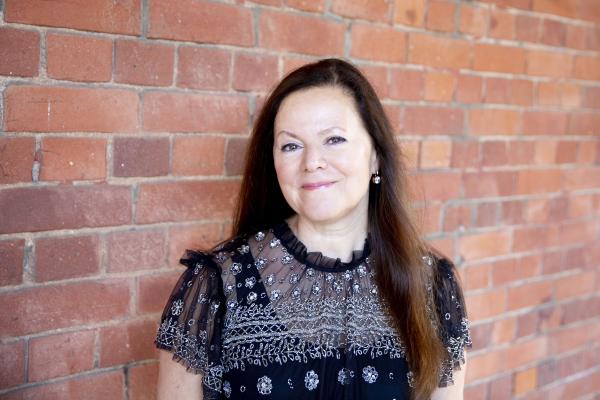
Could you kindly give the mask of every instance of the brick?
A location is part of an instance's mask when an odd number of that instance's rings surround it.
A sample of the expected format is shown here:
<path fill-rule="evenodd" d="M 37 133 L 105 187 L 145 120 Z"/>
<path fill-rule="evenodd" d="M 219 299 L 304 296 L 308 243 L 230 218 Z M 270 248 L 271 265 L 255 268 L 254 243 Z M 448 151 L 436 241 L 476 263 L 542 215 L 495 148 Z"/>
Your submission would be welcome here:
<path fill-rule="evenodd" d="M 531 50 L 527 52 L 527 75 L 546 76 L 560 78 L 568 78 L 571 72 L 572 59 L 572 55 L 551 52 Z"/>
<path fill-rule="evenodd" d="M 22 182 L 28 182 L 32 180 L 32 166 L 34 161 L 35 147 L 35 137 L 2 137 L 0 140 L 0 171 L 3 171 L 0 175 L 0 184 L 6 184 Z"/>
<path fill-rule="evenodd" d="M 0 266 L 0 286 L 19 285 L 22 281 L 25 244 L 24 239 L 13 239 L 0 241 Z"/>
<path fill-rule="evenodd" d="M 585 40 L 586 44 L 584 48 L 596 51 L 600 51 L 600 27 L 596 26 L 588 27 L 585 33 Z"/>
<path fill-rule="evenodd" d="M 523 366 L 540 359 L 543 359 L 546 354 L 547 340 L 545 337 L 540 337 L 514 344 L 506 350 L 507 369 L 515 369 Z"/>
<path fill-rule="evenodd" d="M 516 39 L 520 41 L 537 42 L 540 40 L 540 33 L 541 19 L 537 17 L 525 15 L 516 15 L 515 26 L 515 35 Z"/>
<path fill-rule="evenodd" d="M 118 82 L 140 85 L 167 86 L 171 85 L 172 81 L 174 64 L 174 48 L 169 45 L 160 44 L 130 40 L 117 40 L 115 43 L 115 81 Z"/>
<path fill-rule="evenodd" d="M 140 34 L 141 22 L 141 5 L 139 0 L 129 0 L 118 2 L 110 0 L 99 0 L 92 3 L 85 0 L 60 0 L 49 2 L 41 0 L 6 0 L 4 7 L 4 17 L 7 22 L 13 22 L 36 25 L 70 28 L 91 31 L 136 35 Z"/>
<path fill-rule="evenodd" d="M 225 160 L 225 140 L 221 137 L 175 137 L 173 144 L 172 171 L 174 175 L 219 175 L 223 173 L 223 167 Z M 229 139 L 233 141 L 238 139 Z M 239 153 L 236 157 L 240 157 Z"/>
<path fill-rule="evenodd" d="M 573 77 L 580 79 L 597 81 L 600 80 L 600 57 L 588 56 L 575 56 Z"/>
<path fill-rule="evenodd" d="M 511 224 L 509 225 L 518 224 L 525 222 L 524 213 L 524 202 L 520 201 L 506 201 L 501 203 L 502 211 L 502 215 L 501 222 L 505 224 Z"/>
<path fill-rule="evenodd" d="M 39 63 L 39 57 L 40 37 L 38 32 L 10 28 L 2 27 L 0 30 L 0 75 L 28 77 L 33 77 L 38 75 Z"/>
<path fill-rule="evenodd" d="M 460 15 L 459 30 L 460 32 L 472 35 L 476 37 L 482 37 L 486 35 L 488 28 L 489 13 L 488 8 L 472 6 L 466 3 L 461 3 L 460 8 Z"/>
<path fill-rule="evenodd" d="M 530 368 L 523 371 L 516 372 L 514 376 L 514 388 L 513 395 L 519 396 L 532 391 L 537 387 L 537 370 L 534 366 L 534 368 Z"/>
<path fill-rule="evenodd" d="M 404 122 L 404 132 L 412 134 L 443 134 L 447 135 L 460 134 L 463 132 L 463 111 L 457 108 L 427 107 L 408 107 L 405 109 Z"/>
<path fill-rule="evenodd" d="M 206 48 L 200 48 L 188 46 L 181 46 L 178 50 L 178 57 L 177 86 L 182 87 L 198 89 L 221 90 L 226 90 L 229 86 L 229 81 L 231 58 L 231 53 L 225 50 Z"/>
<path fill-rule="evenodd" d="M 65 185 L 58 187 L 38 187 L 5 189 L 0 192 L 0 208 L 7 217 L 0 226 L 0 233 L 31 232 L 59 229 L 75 229 L 84 227 L 113 226 L 131 223 L 131 197 L 130 188 L 125 186 L 100 185 L 86 186 L 70 186 Z"/>
<path fill-rule="evenodd" d="M 148 37 L 207 43 L 228 44 L 250 47 L 254 45 L 252 13 L 248 8 L 225 4 L 212 3 L 207 1 L 183 0 L 173 4 L 158 0 L 150 0 L 149 5 L 149 22 Z"/>
<path fill-rule="evenodd" d="M 106 239 L 106 257 L 107 271 L 111 273 L 116 272 L 127 272 L 151 269 L 158 269 L 166 265 L 166 245 L 164 232 L 160 230 L 140 230 L 132 231 L 128 230 L 109 233 Z"/>
<path fill-rule="evenodd" d="M 182 272 L 179 268 L 177 270 L 166 274 L 143 276 L 139 278 L 138 285 L 138 297 L 137 310 L 138 314 L 162 312 L 178 279 Z"/>
<path fill-rule="evenodd" d="M 265 11 L 261 14 L 259 30 L 260 46 L 275 50 L 286 51 L 315 55 L 342 55 L 344 47 L 344 33 L 345 29 L 344 24 L 310 16 L 296 15 L 281 12 Z"/>
<path fill-rule="evenodd" d="M 595 112 L 575 112 L 570 114 L 569 115 L 567 130 L 568 135 L 597 135 L 599 131 L 600 123 L 600 115 Z"/>
<path fill-rule="evenodd" d="M 483 2 L 488 3 L 494 4 L 499 7 L 506 8 L 516 8 L 526 10 L 531 10 L 531 0 L 483 0 Z"/>
<path fill-rule="evenodd" d="M 123 371 L 112 371 L 89 375 L 81 376 L 73 379 L 33 386 L 9 394 L 15 396 L 10 398 L 16 400 L 33 399 L 56 400 L 71 398 L 76 399 L 96 400 L 115 399 L 123 399 L 124 387 Z"/>
<path fill-rule="evenodd" d="M 100 329 L 99 334 L 99 367 L 102 368 L 155 358 L 155 347 L 153 343 L 157 328 L 157 324 L 154 320 L 146 321 L 141 321 L 130 322 Z"/>
<path fill-rule="evenodd" d="M 190 248 L 199 249 L 209 249 L 219 242 L 225 239 L 223 229 L 221 223 L 205 223 L 187 224 L 183 226 L 176 226 L 168 230 L 169 239 L 168 244 L 168 266 L 179 266 L 179 261 L 185 250 Z"/>
<path fill-rule="evenodd" d="M 541 42 L 545 44 L 556 46 L 564 46 L 566 42 L 567 29 L 565 24 L 559 21 L 547 19 L 543 19 L 542 28 Z"/>
<path fill-rule="evenodd" d="M 566 303 L 561 306 L 562 312 L 561 325 L 568 325 L 578 321 L 581 321 L 596 317 L 600 311 L 600 299 L 596 296 L 585 299 L 579 299 Z"/>
<path fill-rule="evenodd" d="M 441 102 L 448 102 L 452 101 L 457 83 L 456 75 L 444 72 L 429 72 L 426 74 L 425 87 L 425 100 Z"/>
<path fill-rule="evenodd" d="M 525 72 L 526 58 L 526 51 L 520 48 L 489 44 L 475 44 L 474 48 L 473 65 L 473 70 L 486 71 L 502 72 L 516 74 Z"/>
<path fill-rule="evenodd" d="M 482 86 L 483 78 L 476 76 L 459 74 L 457 80 L 456 96 L 456 101 L 469 104 L 481 102 L 482 98 Z"/>
<path fill-rule="evenodd" d="M 47 58 L 47 73 L 50 78 L 87 82 L 105 82 L 111 80 L 112 74 L 112 41 L 108 39 L 103 38 L 79 35 L 69 35 L 52 33 L 48 33 L 46 38 Z"/>
<path fill-rule="evenodd" d="M 136 223 L 147 223 L 163 221 L 187 221 L 195 219 L 212 218 L 225 218 L 233 209 L 235 198 L 239 184 L 232 181 L 186 181 L 177 183 L 141 184 L 139 190 L 136 219 Z"/>
<path fill-rule="evenodd" d="M 452 232 L 456 230 L 463 229 L 470 227 L 471 223 L 471 210 L 469 206 L 462 205 L 460 206 L 450 207 L 446 209 L 444 217 L 443 226 L 444 231 L 448 232 Z"/>
<path fill-rule="evenodd" d="M 492 278 L 493 286 L 497 287 L 533 277 L 540 273 L 540 262 L 538 258 L 534 256 L 525 256 L 514 259 L 498 261 L 493 264 L 492 273 Z"/>
<path fill-rule="evenodd" d="M 516 79 L 492 78 L 488 78 L 486 81 L 486 91 L 484 101 L 488 103 L 513 104 L 515 105 L 528 106 L 532 105 L 533 99 L 533 82 L 528 80 Z"/>
<path fill-rule="evenodd" d="M 0 344 L 0 389 L 7 389 L 25 383 L 25 347 L 23 339 L 21 340 Z"/>
<path fill-rule="evenodd" d="M 514 340 L 515 336 L 516 319 L 510 317 L 506 318 L 498 320 L 494 321 L 494 326 L 492 334 L 492 342 L 495 344 L 499 344 L 512 342 Z"/>
<path fill-rule="evenodd" d="M 426 0 L 395 0 L 394 15 L 394 22 L 397 24 L 409 25 L 418 27 L 422 27 L 424 23 L 426 8 Z"/>
<path fill-rule="evenodd" d="M 384 104 L 383 106 L 385 114 L 389 121 L 392 131 L 394 135 L 399 135 L 402 129 L 401 114 L 401 109 L 402 109 L 400 105 Z"/>
<path fill-rule="evenodd" d="M 242 91 L 267 91 L 275 85 L 278 79 L 278 57 L 269 55 L 257 54 L 236 53 L 234 60 L 233 88 Z"/>
<path fill-rule="evenodd" d="M 41 151 L 43 155 L 41 160 L 42 166 L 39 180 L 48 181 L 98 180 L 106 179 L 106 140 L 101 139 L 66 137 L 46 137 L 42 139 Z"/>
<path fill-rule="evenodd" d="M 517 321 L 517 330 L 516 339 L 537 334 L 540 330 L 540 313 L 538 312 L 532 311 L 527 313 L 519 315 Z"/>
<path fill-rule="evenodd" d="M 143 126 L 145 130 L 163 132 L 216 132 L 237 133 L 245 131 L 248 120 L 248 103 L 246 97 L 235 95 L 214 95 L 179 93 L 163 92 L 149 92 L 144 94 L 143 103 Z"/>
<path fill-rule="evenodd" d="M 470 133 L 474 135 L 516 135 L 519 131 L 521 116 L 518 111 L 502 109 L 471 109 L 468 116 Z"/>
<path fill-rule="evenodd" d="M 376 93 L 378 98 L 382 99 L 388 97 L 388 89 L 389 85 L 388 80 L 388 69 L 384 67 L 363 65 L 364 66 L 359 66 L 360 71 L 363 73 L 369 82 L 373 87 Z"/>
<path fill-rule="evenodd" d="M 540 140 L 535 142 L 535 163 L 543 165 L 546 164 L 554 164 L 557 154 L 557 141 L 553 140 Z"/>
<path fill-rule="evenodd" d="M 468 198 L 494 197 L 511 195 L 514 191 L 515 173 L 510 171 L 500 171 L 496 172 L 468 172 L 463 175 L 464 195 Z"/>
<path fill-rule="evenodd" d="M 506 358 L 502 350 L 493 350 L 492 351 L 484 352 L 470 357 L 468 362 L 469 364 L 466 370 L 466 381 L 470 382 L 496 375 L 506 370 Z"/>
<path fill-rule="evenodd" d="M 421 160 L 420 161 L 421 168 L 438 168 L 449 167 L 452 148 L 452 142 L 447 140 L 430 140 L 422 142 Z"/>
<path fill-rule="evenodd" d="M 460 174 L 453 172 L 429 172 L 425 173 L 420 173 L 413 176 L 411 183 L 417 187 L 417 193 L 424 193 L 425 198 L 433 200 L 447 200 L 459 197 L 460 181 Z"/>
<path fill-rule="evenodd" d="M 426 28 L 429 30 L 446 32 L 450 32 L 454 31 L 454 22 L 455 6 L 452 2 L 437 0 L 431 0 L 428 6 L 428 10 L 426 18 Z"/>
<path fill-rule="evenodd" d="M 548 0 L 533 0 L 532 7 L 533 11 L 548 13 L 562 16 L 567 17 L 573 18 L 577 17 L 577 5 L 578 5 L 576 0 L 564 0 L 560 1 Z"/>
<path fill-rule="evenodd" d="M 482 166 L 500 166 L 508 164 L 508 143 L 504 141 L 486 141 L 481 144 L 481 152 L 482 156 L 481 163 Z"/>
<path fill-rule="evenodd" d="M 391 28 L 383 27 L 377 27 L 364 24 L 353 24 L 351 35 L 352 44 L 351 49 L 351 56 L 369 60 L 378 60 L 396 63 L 401 63 L 406 61 L 406 48 L 407 44 L 406 33 Z"/>
<path fill-rule="evenodd" d="M 560 191 L 561 185 L 561 175 L 559 170 L 547 169 L 549 170 L 521 170 L 517 172 L 516 189 L 516 194 L 525 194 L 550 193 Z"/>
<path fill-rule="evenodd" d="M 495 226 L 497 222 L 498 206 L 496 203 L 482 203 L 477 206 L 476 213 L 476 227 L 491 226 Z"/>
<path fill-rule="evenodd" d="M 490 271 L 489 265 L 485 264 L 484 265 L 480 265 L 463 268 L 463 273 L 465 274 L 461 276 L 465 291 L 489 288 L 490 281 L 489 277 Z"/>
<path fill-rule="evenodd" d="M 475 351 L 488 347 L 490 343 L 491 329 L 492 331 L 493 325 L 490 321 L 486 323 L 476 323 L 475 325 L 471 325 L 471 335 L 473 346 L 470 350 Z"/>
<path fill-rule="evenodd" d="M 325 0 L 287 0 L 286 2 L 287 6 L 298 9 L 306 11 L 315 12 L 323 12 L 325 9 Z"/>
<path fill-rule="evenodd" d="M 391 82 L 389 90 L 389 97 L 393 99 L 404 100 L 421 100 L 424 95 L 425 82 L 424 78 L 425 76 L 422 71 L 409 70 L 391 69 Z"/>
<path fill-rule="evenodd" d="M 512 392 L 513 387 L 513 383 L 510 375 L 509 375 L 494 379 L 490 382 L 489 387 L 490 395 L 490 399 L 499 400 L 510 400 Z"/>
<path fill-rule="evenodd" d="M 147 364 L 134 366 L 128 369 L 129 378 L 128 383 L 128 392 L 130 400 L 156 400 L 158 375 L 158 364 L 154 363 L 152 364 Z"/>
<path fill-rule="evenodd" d="M 476 385 L 471 384 L 467 384 L 464 389 L 464 399 L 468 400 L 472 400 L 483 399 L 488 398 L 488 392 L 487 390 L 488 386 L 487 381 L 483 383 L 475 384 Z"/>
<path fill-rule="evenodd" d="M 40 238 L 35 241 L 35 269 L 34 276 L 36 281 L 41 282 L 90 276 L 98 273 L 100 265 L 99 240 L 97 236 L 81 236 L 57 237 Z"/>
<path fill-rule="evenodd" d="M 561 135 L 565 134 L 567 126 L 567 114 L 560 112 L 532 111 L 525 111 L 523 114 L 523 124 L 522 133 L 526 135 Z"/>
<path fill-rule="evenodd" d="M 585 326 L 578 326 L 574 327 L 566 327 L 558 331 L 552 332 L 549 337 L 548 348 L 550 353 L 554 355 L 566 352 L 570 352 L 587 344 L 588 332 L 589 328 Z"/>
<path fill-rule="evenodd" d="M 5 92 L 5 116 L 4 125 L 6 131 L 61 132 L 84 131 L 89 132 L 126 132 L 137 131 L 138 96 L 135 92 L 121 89 L 26 86 L 9 86 Z"/>
<path fill-rule="evenodd" d="M 390 2 L 383 0 L 362 0 L 358 1 L 354 0 L 333 0 L 331 7 L 331 11 L 336 14 L 349 18 L 358 19 L 364 19 L 373 21 L 388 22 L 389 18 L 389 14 Z"/>
<path fill-rule="evenodd" d="M 546 281 L 540 282 L 530 283 L 508 288 L 507 303 L 507 307 L 510 311 L 526 307 L 530 307 L 548 302 L 552 300 L 552 284 Z"/>
<path fill-rule="evenodd" d="M 488 232 L 484 233 L 472 234 L 460 237 L 459 244 L 459 251 L 461 256 L 466 260 L 472 260 L 508 254 L 510 250 L 511 236 L 509 232 Z"/>
<path fill-rule="evenodd" d="M 450 39 L 417 33 L 409 33 L 409 43 L 408 56 L 411 63 L 421 64 L 436 67 L 440 67 L 457 69 L 470 67 L 471 63 L 471 44 L 467 41 Z"/>
<path fill-rule="evenodd" d="M 489 290 L 475 294 L 467 294 L 465 299 L 470 319 L 476 321 L 496 316 L 501 314 L 505 311 L 506 297 L 506 291 L 502 289 L 500 290 Z"/>
<path fill-rule="evenodd" d="M 28 368 L 29 380 L 33 382 L 46 380 L 57 377 L 74 374 L 94 368 L 94 350 L 95 332 L 92 330 L 88 330 L 47 336 L 31 339 L 28 352 L 29 357 Z"/>
<path fill-rule="evenodd" d="M 128 314 L 130 297 L 129 282 L 121 280 L 107 280 L 35 287 L 11 292 L 0 293 L 0 298 L 4 306 L 0 313 L 0 337 L 19 336 L 54 329 L 78 326 L 93 323 L 124 317 Z"/>
<path fill-rule="evenodd" d="M 145 176 L 165 176 L 169 174 L 169 142 L 168 138 L 116 138 L 113 143 L 113 176 L 120 177 Z"/>
<path fill-rule="evenodd" d="M 595 143 L 587 141 L 582 141 L 582 143 L 579 147 L 579 149 L 576 162 L 582 164 L 593 164 L 596 159 L 600 159 L 597 155 L 600 155 L 600 146 L 597 142 Z"/>
<path fill-rule="evenodd" d="M 229 176 L 236 175 L 242 175 L 245 164 L 244 164 L 246 157 L 247 147 L 249 143 L 249 139 L 233 138 L 227 141 L 224 164 L 225 164 L 225 174 Z M 220 165 L 224 163 L 222 161 Z"/>
<path fill-rule="evenodd" d="M 578 26 L 570 24 L 566 26 L 566 30 L 565 45 L 570 48 L 585 50 L 587 46 L 586 45 L 586 37 L 587 29 L 582 26 Z"/>
<path fill-rule="evenodd" d="M 545 82 L 539 82 L 537 90 L 537 100 L 538 104 L 543 105 L 560 106 L 564 108 L 574 108 L 579 107 L 581 102 L 580 88 L 577 84 Z"/>
<path fill-rule="evenodd" d="M 490 17 L 489 28 L 489 36 L 494 38 L 511 40 L 515 38 L 516 24 L 516 20 L 515 15 L 502 10 L 492 9 Z"/>
<path fill-rule="evenodd" d="M 600 87 L 585 87 L 585 93 L 583 97 L 583 106 L 587 108 L 591 108 L 600 109 Z"/>
<path fill-rule="evenodd" d="M 578 18 L 594 22 L 600 21 L 600 6 L 595 2 L 578 2 Z"/>

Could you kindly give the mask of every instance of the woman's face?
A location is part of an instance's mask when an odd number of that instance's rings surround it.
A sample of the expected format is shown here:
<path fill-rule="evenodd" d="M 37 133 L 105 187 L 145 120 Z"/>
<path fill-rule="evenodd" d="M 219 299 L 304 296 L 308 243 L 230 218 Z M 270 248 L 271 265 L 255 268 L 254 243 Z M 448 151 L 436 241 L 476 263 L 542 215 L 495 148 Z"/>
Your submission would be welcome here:
<path fill-rule="evenodd" d="M 309 220 L 314 223 L 334 223 L 346 218 L 356 221 L 362 214 L 366 215 L 368 208 L 368 192 L 371 175 L 378 169 L 376 154 L 373 147 L 371 138 L 364 127 L 352 98 L 339 87 L 324 86 L 300 90 L 288 95 L 281 104 L 275 119 L 273 157 L 278 181 L 285 199 L 298 216 Z"/>

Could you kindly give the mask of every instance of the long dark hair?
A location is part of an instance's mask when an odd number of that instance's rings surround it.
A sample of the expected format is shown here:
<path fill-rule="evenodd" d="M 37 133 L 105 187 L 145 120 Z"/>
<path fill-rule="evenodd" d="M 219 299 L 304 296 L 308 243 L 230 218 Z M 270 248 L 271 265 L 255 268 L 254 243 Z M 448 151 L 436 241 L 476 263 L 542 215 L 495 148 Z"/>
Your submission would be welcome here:
<path fill-rule="evenodd" d="M 426 312 L 427 302 L 426 288 L 430 278 L 428 269 L 423 267 L 422 257 L 427 247 L 420 237 L 411 216 L 405 167 L 391 127 L 375 91 L 358 69 L 348 62 L 338 59 L 325 59 L 301 67 L 290 73 L 277 85 L 264 104 L 256 120 L 247 152 L 246 164 L 233 227 L 233 234 L 250 234 L 288 217 L 295 213 L 285 200 L 278 183 L 273 161 L 274 127 L 275 117 L 283 100 L 292 93 L 304 89 L 322 86 L 333 86 L 341 88 L 354 98 L 356 106 L 366 129 L 370 135 L 379 161 L 379 172 L 383 182 L 378 185 L 371 184 L 369 191 L 368 227 L 371 238 L 371 254 L 376 270 L 376 277 L 382 298 L 388 304 L 397 332 L 407 347 L 407 359 L 415 380 L 414 399 L 429 398 L 439 380 L 439 368 L 443 359 L 444 350 L 435 328 Z"/>

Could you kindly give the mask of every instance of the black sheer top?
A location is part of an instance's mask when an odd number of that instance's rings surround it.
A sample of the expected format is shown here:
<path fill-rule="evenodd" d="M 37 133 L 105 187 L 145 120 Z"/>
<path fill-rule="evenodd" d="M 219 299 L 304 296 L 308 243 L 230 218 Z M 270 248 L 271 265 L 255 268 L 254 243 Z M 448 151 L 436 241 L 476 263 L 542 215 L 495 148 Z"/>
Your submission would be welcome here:
<path fill-rule="evenodd" d="M 171 351 L 175 360 L 186 366 L 189 371 L 203 374 L 204 399 L 386 399 L 408 399 L 413 377 L 405 357 L 405 346 L 393 330 L 389 313 L 378 295 L 368 237 L 362 250 L 354 250 L 351 262 L 344 262 L 307 249 L 284 221 L 269 229 L 247 236 L 237 237 L 208 253 L 188 249 L 179 261 L 186 266 L 165 307 L 155 342 L 157 347 Z M 439 386 L 453 384 L 453 372 L 464 362 L 464 348 L 472 344 L 461 290 L 456 280 L 453 263 L 430 254 L 423 257 L 423 267 L 438 269 L 428 291 L 436 307 L 427 307 L 448 353 L 441 370 Z"/>

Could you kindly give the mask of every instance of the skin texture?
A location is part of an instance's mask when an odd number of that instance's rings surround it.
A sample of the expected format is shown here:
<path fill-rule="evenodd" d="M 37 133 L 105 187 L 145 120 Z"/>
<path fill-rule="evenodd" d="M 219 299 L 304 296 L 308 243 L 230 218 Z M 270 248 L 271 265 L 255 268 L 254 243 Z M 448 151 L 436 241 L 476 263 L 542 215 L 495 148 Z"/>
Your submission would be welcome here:
<path fill-rule="evenodd" d="M 297 214 L 287 220 L 292 230 L 310 251 L 319 251 L 327 256 L 349 261 L 353 250 L 362 249 L 367 233 L 368 195 L 371 176 L 378 170 L 377 156 L 370 137 L 363 125 L 353 99 L 339 87 L 326 86 L 306 89 L 290 94 L 281 104 L 275 120 L 273 156 L 279 184 L 286 201 Z M 201 376 L 188 373 L 184 367 L 173 361 L 170 353 L 161 350 L 158 389 L 158 399 L 200 399 L 202 395 Z M 454 376 L 455 384 L 445 388 L 439 388 L 433 393 L 432 400 L 462 400 L 466 363 Z M 332 185 L 309 191 L 304 185 L 317 182 L 326 182 Z"/>

